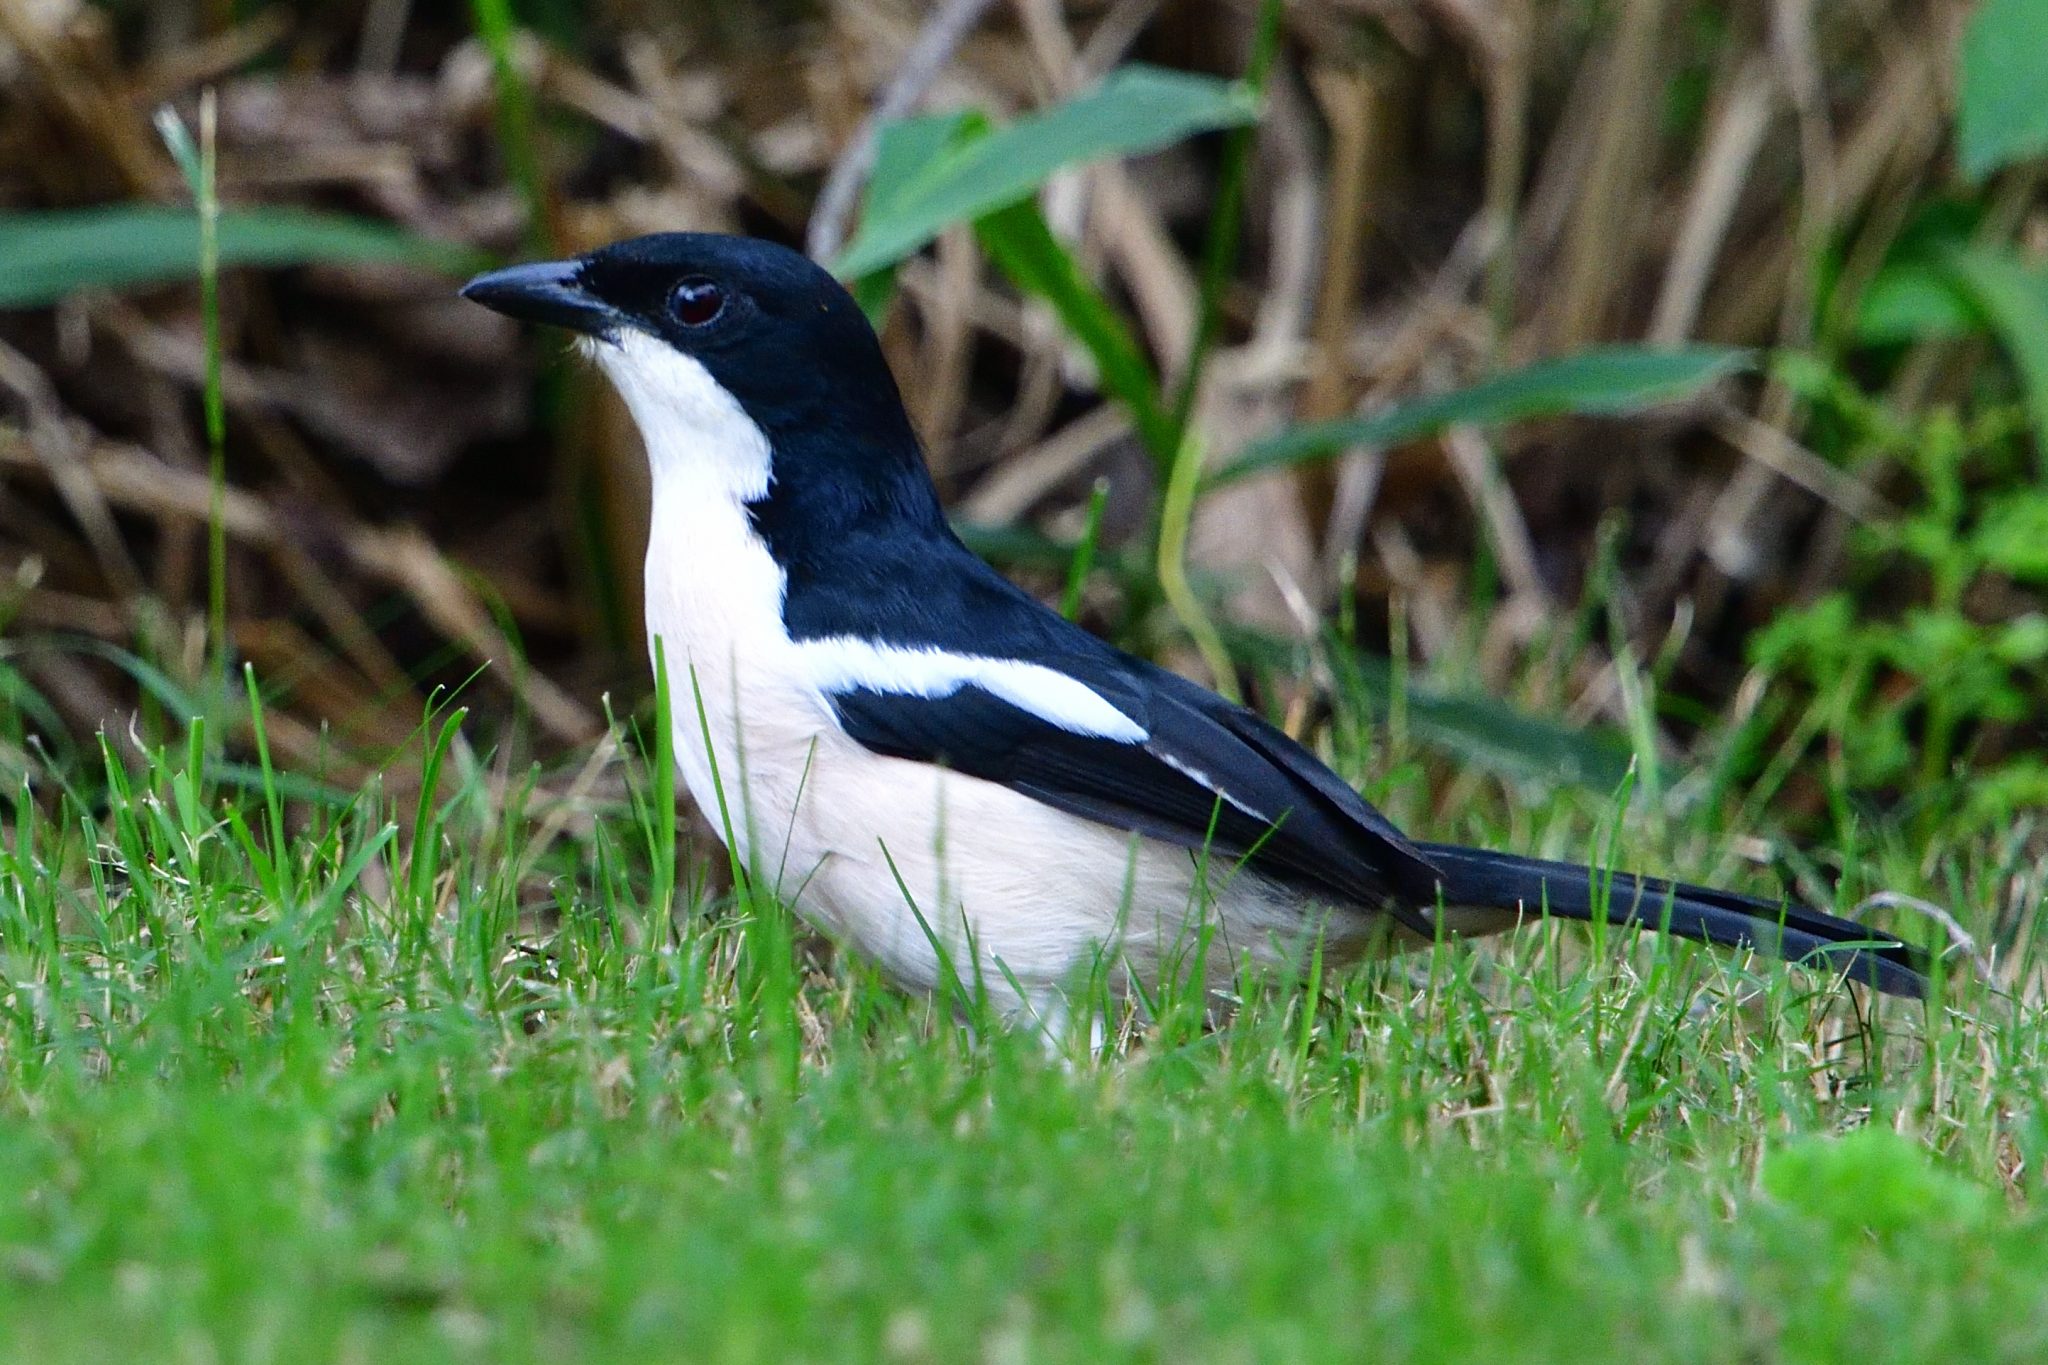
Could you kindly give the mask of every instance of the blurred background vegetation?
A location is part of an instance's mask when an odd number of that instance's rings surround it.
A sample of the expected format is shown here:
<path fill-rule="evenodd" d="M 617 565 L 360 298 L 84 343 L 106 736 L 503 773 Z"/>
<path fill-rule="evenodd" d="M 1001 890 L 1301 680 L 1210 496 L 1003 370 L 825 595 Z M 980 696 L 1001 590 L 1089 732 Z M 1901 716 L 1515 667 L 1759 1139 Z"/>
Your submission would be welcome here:
<path fill-rule="evenodd" d="M 976 545 L 1120 642 L 1249 693 L 1300 732 L 1361 696 L 1447 766 L 1409 775 L 1443 809 L 1483 782 L 1616 784 L 1633 754 L 1638 794 L 1777 816 L 1838 844 L 1868 821 L 1903 830 L 1937 818 L 1981 831 L 2013 914 L 2037 899 L 2048 791 L 2048 227 L 2039 154 L 2048 146 L 2048 5 L 2038 0 L 1298 0 L 1032 0 L 930 7 L 895 0 L 674 4 L 611 0 L 0 0 L 0 652 L 0 788 L 51 781 L 96 734 L 150 736 L 212 706 L 227 656 L 255 664 L 280 764 L 353 783 L 406 750 L 427 699 L 456 689 L 504 756 L 573 757 L 647 694 L 637 601 L 647 482 L 629 423 L 556 337 L 528 335 L 452 295 L 467 269 L 670 228 L 745 232 L 858 256 L 892 194 L 998 127 L 1012 184 L 952 201 L 954 225 L 862 259 L 863 286 L 946 496 Z M 1131 63 L 1214 79 L 1122 103 L 1090 93 Z M 881 130 L 873 189 L 817 207 L 829 181 L 853 191 Z M 208 242 L 223 264 L 216 293 L 196 282 Z M 217 234 L 192 208 L 218 186 Z"/>

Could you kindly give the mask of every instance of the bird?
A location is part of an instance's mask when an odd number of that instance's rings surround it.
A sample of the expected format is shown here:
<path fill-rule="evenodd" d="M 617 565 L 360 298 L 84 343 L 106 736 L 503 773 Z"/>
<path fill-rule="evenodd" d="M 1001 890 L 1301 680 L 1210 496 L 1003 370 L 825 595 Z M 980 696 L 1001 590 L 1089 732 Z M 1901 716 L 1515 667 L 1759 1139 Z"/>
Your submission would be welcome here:
<path fill-rule="evenodd" d="M 652 489 L 644 600 L 650 658 L 668 676 L 676 768 L 741 868 L 828 937 L 862 952 L 910 992 L 966 991 L 1010 1022 L 1066 1019 L 1077 982 L 1107 979 L 1124 998 L 1186 976 L 1220 996 L 1249 973 L 1298 971 L 1314 952 L 1326 966 L 1550 917 L 1633 926 L 1817 965 L 1890 995 L 1924 997 L 1929 960 L 1917 946 L 1808 907 L 1668 880 L 1407 837 L 1307 747 L 1255 713 L 1172 671 L 1122 651 L 1054 611 L 973 554 L 951 528 L 878 336 L 846 288 L 810 258 L 766 239 L 679 231 L 626 239 L 565 260 L 515 265 L 476 276 L 460 294 L 512 319 L 567 329 L 623 399 L 646 450 Z"/>

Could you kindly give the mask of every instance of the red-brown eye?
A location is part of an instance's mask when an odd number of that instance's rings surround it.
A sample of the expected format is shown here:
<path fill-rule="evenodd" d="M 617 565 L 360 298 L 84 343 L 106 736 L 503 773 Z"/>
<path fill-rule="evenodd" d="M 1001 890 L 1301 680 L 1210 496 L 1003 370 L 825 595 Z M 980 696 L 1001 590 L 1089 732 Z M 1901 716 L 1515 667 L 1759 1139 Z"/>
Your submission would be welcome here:
<path fill-rule="evenodd" d="M 715 282 L 703 277 L 692 277 L 679 283 L 671 296 L 670 309 L 676 319 L 685 326 L 694 328 L 708 325 L 722 313 L 725 305 L 725 293 Z"/>

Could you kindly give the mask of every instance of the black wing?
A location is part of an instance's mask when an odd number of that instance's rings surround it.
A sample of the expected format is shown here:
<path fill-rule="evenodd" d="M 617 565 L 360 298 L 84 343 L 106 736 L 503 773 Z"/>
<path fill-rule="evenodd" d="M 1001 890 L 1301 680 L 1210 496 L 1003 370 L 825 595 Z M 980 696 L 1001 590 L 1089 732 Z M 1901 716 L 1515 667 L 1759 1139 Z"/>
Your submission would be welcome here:
<path fill-rule="evenodd" d="M 1131 742 L 1076 733 L 974 685 L 937 698 L 858 688 L 832 697 L 842 724 L 859 743 L 881 754 L 939 764 L 1010 788 L 1059 810 L 1171 843 L 1236 858 L 1276 881 L 1336 902 L 1387 908 L 1420 934 L 1431 930 L 1408 906 L 1434 903 L 1437 869 L 1405 837 L 1307 750 L 1250 712 L 1172 674 L 1103 648 L 1102 653 L 1031 659 L 1084 683 L 1145 730 L 1145 739 Z"/>

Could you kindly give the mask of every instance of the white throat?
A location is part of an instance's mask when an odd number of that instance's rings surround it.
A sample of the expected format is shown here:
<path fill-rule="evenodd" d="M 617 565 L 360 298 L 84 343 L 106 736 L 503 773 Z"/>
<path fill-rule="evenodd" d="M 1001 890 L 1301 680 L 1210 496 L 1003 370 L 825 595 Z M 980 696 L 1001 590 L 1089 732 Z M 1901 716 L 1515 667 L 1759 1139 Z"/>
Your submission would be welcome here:
<path fill-rule="evenodd" d="M 728 390 L 719 384 L 699 361 L 642 332 L 624 329 L 615 340 L 585 341 L 584 350 L 601 367 L 627 405 L 645 445 L 659 501 L 670 494 L 742 504 L 766 496 L 771 480 L 771 448 L 767 437 Z"/>
<path fill-rule="evenodd" d="M 750 522 L 746 504 L 766 495 L 771 481 L 771 445 L 762 430 L 700 362 L 641 332 L 623 331 L 618 338 L 584 345 L 623 398 L 641 435 L 654 479 L 650 531 L 645 568 L 646 625 L 651 654 L 658 646 L 668 672 L 677 763 L 692 795 L 714 822 L 730 807 L 743 857 L 751 847 L 757 807 L 789 809 L 794 799 L 784 781 L 829 714 L 815 691 L 796 684 L 781 614 L 785 577 Z"/>

